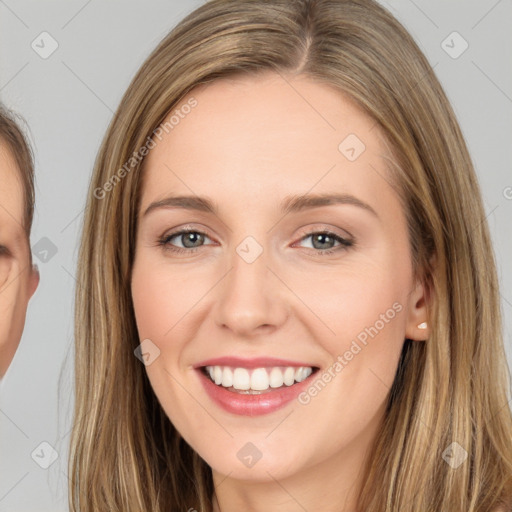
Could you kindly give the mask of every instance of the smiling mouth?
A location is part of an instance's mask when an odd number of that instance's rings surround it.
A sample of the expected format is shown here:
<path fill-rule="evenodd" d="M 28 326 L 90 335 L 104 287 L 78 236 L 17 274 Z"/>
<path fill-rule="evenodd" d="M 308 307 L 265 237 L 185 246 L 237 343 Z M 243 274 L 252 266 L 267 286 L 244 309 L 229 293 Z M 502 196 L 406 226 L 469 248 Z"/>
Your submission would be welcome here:
<path fill-rule="evenodd" d="M 200 369 L 206 377 L 217 385 L 235 393 L 244 394 L 261 394 L 292 386 L 303 381 L 318 371 L 320 368 L 303 366 L 299 367 L 283 366 L 252 368 L 250 369 L 241 367 L 221 366 L 205 366 Z"/>

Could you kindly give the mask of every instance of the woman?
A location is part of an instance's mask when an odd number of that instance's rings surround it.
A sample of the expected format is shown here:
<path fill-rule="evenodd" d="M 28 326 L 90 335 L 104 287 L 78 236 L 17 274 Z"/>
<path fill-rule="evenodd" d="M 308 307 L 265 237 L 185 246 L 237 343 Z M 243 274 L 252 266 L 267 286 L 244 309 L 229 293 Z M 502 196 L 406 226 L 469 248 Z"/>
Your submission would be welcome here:
<path fill-rule="evenodd" d="M 32 263 L 32 254 L 30 248 L 30 237 L 34 208 L 34 169 L 31 148 L 13 114 L 0 104 L 0 283 L 0 385 L 7 373 L 21 340 L 29 301 L 38 286 L 39 276 L 37 265 Z"/>
<path fill-rule="evenodd" d="M 408 33 L 387 11 L 372 1 L 242 1 L 212 0 L 193 12 L 162 41 L 133 79 L 106 134 L 94 169 L 81 245 L 76 305 L 76 404 L 70 463 L 70 502 L 72 511 L 257 510 L 429 511 L 458 510 L 478 512 L 510 509 L 512 494 L 512 419 L 507 403 L 508 376 L 501 332 L 498 285 L 490 239 L 474 170 L 455 116 L 432 69 Z"/>

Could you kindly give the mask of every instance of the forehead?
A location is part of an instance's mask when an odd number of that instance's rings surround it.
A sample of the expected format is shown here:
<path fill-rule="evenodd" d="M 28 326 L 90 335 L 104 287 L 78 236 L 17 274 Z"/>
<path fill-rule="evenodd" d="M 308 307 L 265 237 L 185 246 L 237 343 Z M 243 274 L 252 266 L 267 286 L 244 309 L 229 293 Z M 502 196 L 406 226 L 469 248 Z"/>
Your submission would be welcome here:
<path fill-rule="evenodd" d="M 235 183 L 240 193 L 253 191 L 256 196 L 265 189 L 266 197 L 283 196 L 289 193 L 303 193 L 314 187 L 314 192 L 326 192 L 332 187 L 349 189 L 354 194 L 373 187 L 378 195 L 384 181 L 390 182 L 383 156 L 390 157 L 380 132 L 373 119 L 360 110 L 352 100 L 329 84 L 317 82 L 308 77 L 287 77 L 274 73 L 225 78 L 197 86 L 169 114 L 170 123 L 144 161 L 145 174 L 143 196 L 157 197 L 165 192 L 177 191 L 189 193 L 206 194 L 214 188 L 217 193 L 228 195 Z M 192 97 L 196 103 L 192 109 L 184 107 Z M 243 194 L 239 201 L 246 204 L 247 197 Z"/>
<path fill-rule="evenodd" d="M 294 158 L 294 154 L 289 155 L 282 150 L 289 148 L 300 149 L 295 144 L 300 143 L 301 153 L 318 153 L 318 147 L 337 150 L 339 142 L 350 132 L 363 139 L 368 149 L 378 149 L 378 130 L 372 130 L 375 126 L 374 121 L 360 110 L 350 98 L 330 85 L 314 81 L 308 77 L 284 77 L 275 73 L 261 73 L 256 75 L 225 78 L 197 86 L 170 114 L 183 109 L 187 98 L 195 98 L 198 104 L 170 131 L 169 138 L 177 145 L 186 141 L 194 130 L 209 131 L 208 136 L 201 140 L 201 147 L 213 151 L 223 142 L 222 149 L 227 146 L 244 151 L 244 156 L 252 152 L 263 152 L 271 157 L 273 151 L 279 151 L 279 159 Z"/>
<path fill-rule="evenodd" d="M 11 151 L 4 141 L 0 140 L 0 237 L 9 236 L 19 240 L 23 233 L 24 197 L 18 168 Z"/>

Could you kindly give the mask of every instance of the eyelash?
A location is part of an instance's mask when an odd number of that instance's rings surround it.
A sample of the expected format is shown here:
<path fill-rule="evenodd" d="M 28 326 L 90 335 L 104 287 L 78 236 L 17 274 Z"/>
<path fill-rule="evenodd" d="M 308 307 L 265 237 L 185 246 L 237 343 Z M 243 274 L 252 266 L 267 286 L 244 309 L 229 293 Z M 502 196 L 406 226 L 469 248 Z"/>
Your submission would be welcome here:
<path fill-rule="evenodd" d="M 346 239 L 328 230 L 318 230 L 316 231 L 311 231 L 303 235 L 299 241 L 301 241 L 316 234 L 322 234 L 333 238 L 334 240 L 339 242 L 338 246 L 331 249 L 322 250 L 310 249 L 322 256 L 332 254 L 341 250 L 345 250 L 356 245 L 353 239 Z M 203 235 L 209 238 L 207 234 L 201 231 L 194 229 L 183 229 L 163 236 L 158 241 L 158 245 L 169 251 L 180 254 L 185 253 L 190 254 L 195 252 L 202 247 L 188 248 L 181 248 L 173 246 L 169 243 L 170 240 L 178 236 L 190 233 L 195 233 Z"/>

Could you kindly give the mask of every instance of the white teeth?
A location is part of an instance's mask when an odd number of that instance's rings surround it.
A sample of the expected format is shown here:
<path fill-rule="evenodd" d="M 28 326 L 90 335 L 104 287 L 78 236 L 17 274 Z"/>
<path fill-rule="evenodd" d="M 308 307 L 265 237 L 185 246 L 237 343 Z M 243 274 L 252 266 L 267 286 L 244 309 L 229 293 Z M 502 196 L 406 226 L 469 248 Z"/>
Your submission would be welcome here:
<path fill-rule="evenodd" d="M 225 367 L 223 371 L 222 384 L 223 387 L 229 387 L 233 386 L 233 372 L 230 367 Z"/>
<path fill-rule="evenodd" d="M 251 383 L 250 387 L 254 390 L 259 390 L 259 391 L 268 389 L 269 385 L 269 377 L 267 371 L 263 368 L 258 368 L 253 371 L 251 377 Z"/>
<path fill-rule="evenodd" d="M 285 385 L 290 386 L 294 384 L 295 370 L 293 367 L 287 367 L 284 373 L 284 377 L 283 377 Z"/>
<path fill-rule="evenodd" d="M 270 373 L 270 387 L 275 388 L 277 388 L 283 386 L 284 381 L 283 380 L 283 374 L 280 368 L 272 368 L 271 372 Z"/>
<path fill-rule="evenodd" d="M 311 375 L 312 371 L 312 369 L 308 367 L 301 367 L 296 370 L 295 375 L 295 379 L 297 382 L 301 382 Z"/>
<path fill-rule="evenodd" d="M 237 390 L 244 391 L 250 390 L 257 391 L 264 391 L 270 388 L 279 388 L 283 386 L 290 386 L 297 382 L 301 382 L 311 375 L 312 371 L 312 367 L 280 367 L 248 369 L 217 366 L 207 366 L 206 370 L 212 381 L 226 388 L 233 388 Z"/>
<path fill-rule="evenodd" d="M 248 370 L 244 368 L 236 368 L 233 373 L 233 388 L 240 390 L 246 390 L 250 389 L 250 376 Z"/>

